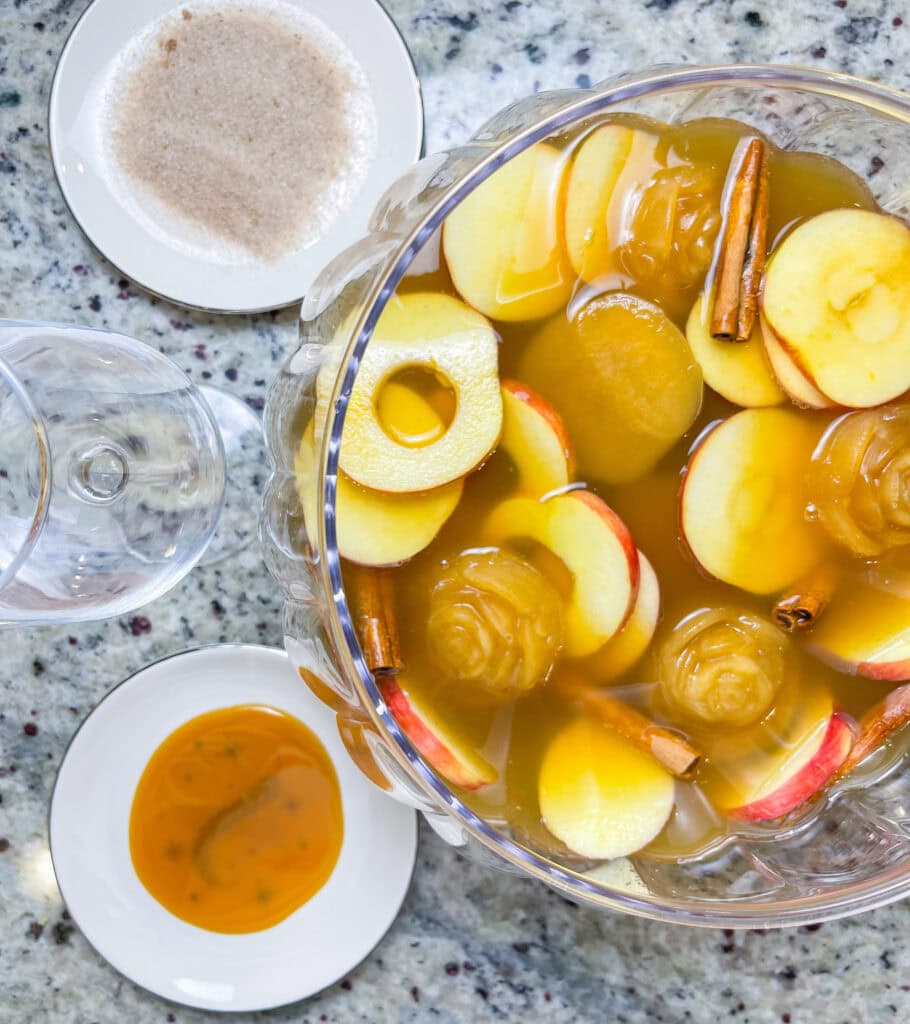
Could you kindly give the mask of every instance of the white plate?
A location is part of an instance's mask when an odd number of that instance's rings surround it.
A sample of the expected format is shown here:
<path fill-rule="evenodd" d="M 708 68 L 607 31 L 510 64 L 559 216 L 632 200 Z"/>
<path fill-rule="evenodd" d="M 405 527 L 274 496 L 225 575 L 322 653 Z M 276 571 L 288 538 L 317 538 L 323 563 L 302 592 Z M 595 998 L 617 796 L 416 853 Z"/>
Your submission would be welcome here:
<path fill-rule="evenodd" d="M 408 888 L 416 855 L 416 813 L 381 793 L 350 761 L 337 734 L 334 714 L 315 698 L 293 670 L 284 651 L 245 645 L 219 645 L 169 657 L 146 668 L 122 683 L 100 702 L 76 734 L 63 760 L 51 801 L 49 842 L 58 884 L 70 914 L 92 946 L 121 973 L 148 990 L 181 1004 L 212 1010 L 248 1011 L 275 1007 L 304 998 L 333 983 L 364 959 L 393 923 Z M 134 871 L 129 852 L 128 823 L 135 787 L 150 756 L 165 738 L 187 720 L 216 708 L 251 702 L 270 704 L 304 721 L 322 741 L 336 769 L 342 794 L 344 833 L 340 856 L 328 883 L 301 908 L 273 928 L 250 934 L 219 934 L 195 927 L 170 914 L 147 892 Z"/>
<path fill-rule="evenodd" d="M 374 158 L 360 192 L 317 242 L 274 263 L 246 262 L 239 264 L 213 263 L 141 222 L 110 187 L 102 135 L 104 94 L 118 55 L 136 36 L 162 15 L 192 3 L 187 0 L 94 0 L 74 27 L 59 60 L 50 96 L 49 137 L 54 168 L 69 210 L 91 241 L 122 273 L 150 291 L 185 306 L 235 313 L 272 309 L 300 301 L 320 270 L 335 256 L 366 233 L 369 218 L 383 191 L 420 156 L 423 139 L 423 114 L 419 83 L 409 53 L 396 27 L 377 0 L 284 0 L 319 19 L 345 43 L 368 77 L 376 110 L 377 142 Z"/>

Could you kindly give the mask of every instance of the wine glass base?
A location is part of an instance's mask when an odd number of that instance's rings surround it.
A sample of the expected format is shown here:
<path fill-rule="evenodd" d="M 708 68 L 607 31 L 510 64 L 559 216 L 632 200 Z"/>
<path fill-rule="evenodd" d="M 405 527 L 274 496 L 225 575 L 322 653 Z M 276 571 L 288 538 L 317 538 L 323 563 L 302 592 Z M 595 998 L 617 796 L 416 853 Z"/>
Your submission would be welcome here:
<path fill-rule="evenodd" d="M 261 418 L 243 400 L 230 393 L 209 385 L 198 386 L 218 426 L 225 452 L 225 494 L 223 510 L 214 534 L 200 561 L 199 565 L 212 565 L 243 549 L 257 536 L 262 495 L 269 476 L 270 459 L 266 447 Z"/>

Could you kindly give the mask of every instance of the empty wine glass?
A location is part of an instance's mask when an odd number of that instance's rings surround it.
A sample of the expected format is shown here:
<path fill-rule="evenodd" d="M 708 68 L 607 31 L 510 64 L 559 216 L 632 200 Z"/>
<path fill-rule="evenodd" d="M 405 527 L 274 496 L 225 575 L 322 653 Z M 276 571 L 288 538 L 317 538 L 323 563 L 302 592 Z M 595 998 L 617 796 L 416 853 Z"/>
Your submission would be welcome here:
<path fill-rule="evenodd" d="M 202 556 L 219 522 L 225 492 L 225 455 L 220 433 L 211 409 L 186 375 L 158 350 L 124 335 L 87 328 L 0 320 L 0 625 L 81 621 L 121 615 L 170 589 Z"/>

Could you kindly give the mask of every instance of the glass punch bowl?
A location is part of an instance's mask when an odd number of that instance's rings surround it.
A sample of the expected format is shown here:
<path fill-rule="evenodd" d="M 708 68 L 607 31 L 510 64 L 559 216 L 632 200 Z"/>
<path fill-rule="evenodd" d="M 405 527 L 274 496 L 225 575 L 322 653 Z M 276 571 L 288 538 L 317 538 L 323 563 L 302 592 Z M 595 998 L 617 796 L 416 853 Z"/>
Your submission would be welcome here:
<path fill-rule="evenodd" d="M 779 66 L 662 67 L 608 81 L 592 89 L 536 94 L 496 114 L 465 146 L 421 160 L 389 189 L 373 215 L 368 235 L 326 267 L 301 307 L 299 345 L 272 388 L 266 411 L 266 430 L 274 467 L 263 508 L 262 531 L 267 564 L 285 591 L 285 647 L 304 681 L 336 712 L 339 731 L 352 758 L 375 784 L 420 810 L 439 835 L 483 861 L 540 879 L 576 902 L 672 922 L 727 927 L 762 927 L 822 921 L 882 905 L 910 894 L 910 775 L 900 754 L 872 760 L 827 794 L 825 800 L 781 829 L 735 833 L 705 858 L 687 864 L 640 860 L 635 875 L 560 860 L 523 844 L 502 821 L 480 819 L 421 758 L 392 718 L 362 657 L 344 592 L 334 518 L 335 481 L 346 403 L 363 352 L 385 303 L 426 245 L 435 247 L 445 215 L 493 171 L 535 142 L 615 111 L 634 112 L 671 124 L 707 116 L 735 117 L 756 126 L 781 147 L 814 151 L 836 157 L 865 179 L 886 211 L 907 215 L 910 156 L 910 97 L 878 85 L 817 70 Z M 323 515 L 316 530 L 308 534 L 294 480 L 294 453 L 315 405 L 315 380 L 324 346 L 343 332 L 346 346 L 319 458 Z"/>

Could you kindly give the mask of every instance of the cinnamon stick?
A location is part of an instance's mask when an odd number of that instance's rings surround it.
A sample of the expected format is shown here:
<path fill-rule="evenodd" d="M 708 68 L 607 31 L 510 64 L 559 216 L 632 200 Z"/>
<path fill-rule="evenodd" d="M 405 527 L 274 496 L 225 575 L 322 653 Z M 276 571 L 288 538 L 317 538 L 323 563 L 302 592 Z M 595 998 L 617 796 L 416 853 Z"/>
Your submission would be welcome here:
<path fill-rule="evenodd" d="M 767 234 L 767 159 L 765 143 L 759 138 L 753 138 L 745 145 L 741 158 L 733 162 L 725 191 L 726 211 L 715 280 L 715 297 L 711 323 L 711 333 L 716 339 L 746 341 L 750 335 L 741 336 L 741 328 L 754 324 L 758 292 L 764 263 Z"/>
<path fill-rule="evenodd" d="M 367 666 L 374 675 L 388 675 L 397 673 L 402 667 L 399 633 L 395 611 L 394 591 L 389 570 L 355 566 L 352 571 L 355 612 L 355 626 Z"/>
<path fill-rule="evenodd" d="M 884 745 L 891 736 L 910 721 L 910 685 L 904 685 L 894 690 L 881 701 L 870 709 L 860 720 L 858 737 L 850 753 L 838 772 L 838 777 L 843 777 L 869 756 Z"/>
<path fill-rule="evenodd" d="M 743 272 L 737 323 L 736 341 L 741 342 L 748 341 L 754 329 L 758 308 L 758 300 L 767 257 L 767 243 L 769 200 L 769 162 L 767 148 L 763 143 L 757 190 Z"/>
<path fill-rule="evenodd" d="M 802 578 L 780 597 L 774 605 L 772 615 L 775 622 L 786 632 L 792 632 L 812 626 L 827 606 L 838 584 L 839 575 L 836 569 L 830 565 L 821 565 Z"/>
<path fill-rule="evenodd" d="M 682 737 L 656 724 L 639 711 L 619 700 L 579 683 L 562 679 L 554 685 L 569 700 L 580 705 L 591 714 L 623 736 L 642 751 L 651 755 L 676 776 L 683 779 L 691 777 L 701 757 L 701 753 Z"/>

